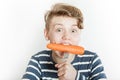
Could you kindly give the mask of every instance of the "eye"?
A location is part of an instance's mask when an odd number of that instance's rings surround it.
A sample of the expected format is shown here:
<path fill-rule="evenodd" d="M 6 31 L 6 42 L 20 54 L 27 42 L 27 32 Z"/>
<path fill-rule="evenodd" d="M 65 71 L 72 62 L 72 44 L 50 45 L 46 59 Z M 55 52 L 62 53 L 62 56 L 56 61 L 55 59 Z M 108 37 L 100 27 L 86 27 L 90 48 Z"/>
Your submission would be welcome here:
<path fill-rule="evenodd" d="M 78 31 L 76 29 L 71 29 L 73 30 L 70 32 L 75 33 Z"/>
<path fill-rule="evenodd" d="M 56 31 L 58 32 L 62 32 L 63 31 L 62 28 L 57 28 Z"/>

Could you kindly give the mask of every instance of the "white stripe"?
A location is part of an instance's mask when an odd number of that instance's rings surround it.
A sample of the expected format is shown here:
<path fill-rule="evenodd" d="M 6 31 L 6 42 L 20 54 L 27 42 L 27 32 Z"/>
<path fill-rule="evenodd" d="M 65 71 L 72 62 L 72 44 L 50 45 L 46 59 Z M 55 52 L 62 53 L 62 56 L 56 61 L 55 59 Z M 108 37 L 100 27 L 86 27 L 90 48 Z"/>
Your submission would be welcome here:
<path fill-rule="evenodd" d="M 28 65 L 28 67 L 30 67 L 38 71 L 39 74 L 41 74 L 41 71 L 40 73 L 39 69 L 32 65 Z"/>
<path fill-rule="evenodd" d="M 93 57 L 95 55 L 78 55 L 78 57 Z"/>
<path fill-rule="evenodd" d="M 59 71 L 54 70 L 42 69 L 42 72 L 53 72 L 57 73 Z"/>
<path fill-rule="evenodd" d="M 98 56 L 97 58 L 93 60 L 92 64 L 94 64 L 99 58 Z"/>
<path fill-rule="evenodd" d="M 41 67 L 37 61 L 33 59 L 29 60 L 37 64 L 41 70 Z"/>
<path fill-rule="evenodd" d="M 30 59 L 30 61 L 31 61 L 38 64 L 38 62 L 34 59 Z"/>
<path fill-rule="evenodd" d="M 31 72 L 27 72 L 25 73 L 33 76 L 38 80 L 40 80 L 38 76 Z"/>
<path fill-rule="evenodd" d="M 81 62 L 73 63 L 73 65 L 79 65 L 90 64 L 91 62 L 92 61 L 88 62 Z"/>
<path fill-rule="evenodd" d="M 80 74 L 78 71 L 77 79 L 75 80 L 79 80 Z"/>
<path fill-rule="evenodd" d="M 54 78 L 48 77 L 44 77 L 41 79 L 45 80 L 43 79 L 48 80 L 60 80 L 58 78 Z"/>
<path fill-rule="evenodd" d="M 103 70 L 102 72 L 92 75 L 90 79 L 92 79 L 94 77 L 99 76 L 97 75 L 101 74 L 105 72 Z"/>
<path fill-rule="evenodd" d="M 38 65 L 41 70 L 41 67 L 38 63 Z"/>
<path fill-rule="evenodd" d="M 84 69 L 86 70 L 80 70 L 77 72 L 90 72 L 92 70 L 88 69 Z"/>
<path fill-rule="evenodd" d="M 101 65 L 103 64 L 100 64 L 96 66 L 92 71 L 93 72 L 98 68 L 103 66 Z"/>
<path fill-rule="evenodd" d="M 85 78 L 87 79 L 88 80 L 89 80 L 89 76 Z"/>
<path fill-rule="evenodd" d="M 31 80 L 29 79 L 21 79 L 24 80 Z"/>
<path fill-rule="evenodd" d="M 40 64 L 53 64 L 53 62 L 49 61 L 39 61 Z"/>
<path fill-rule="evenodd" d="M 83 80 L 86 80 L 85 76 L 81 76 L 83 77 Z"/>
<path fill-rule="evenodd" d="M 34 56 L 36 57 L 40 57 L 44 56 L 49 57 L 51 55 L 45 54 L 41 54 Z"/>

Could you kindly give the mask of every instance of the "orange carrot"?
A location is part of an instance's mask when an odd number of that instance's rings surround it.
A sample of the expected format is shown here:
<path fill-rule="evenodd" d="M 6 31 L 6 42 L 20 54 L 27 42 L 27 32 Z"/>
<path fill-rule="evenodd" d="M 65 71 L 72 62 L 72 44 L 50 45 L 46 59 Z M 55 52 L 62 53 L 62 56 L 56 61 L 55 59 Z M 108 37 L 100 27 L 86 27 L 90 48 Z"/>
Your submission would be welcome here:
<path fill-rule="evenodd" d="M 80 54 L 80 55 L 84 54 L 84 48 L 80 46 L 71 45 L 67 45 L 57 44 L 51 43 L 47 45 L 47 48 L 58 51 L 65 52 L 69 52 L 73 54 Z"/>

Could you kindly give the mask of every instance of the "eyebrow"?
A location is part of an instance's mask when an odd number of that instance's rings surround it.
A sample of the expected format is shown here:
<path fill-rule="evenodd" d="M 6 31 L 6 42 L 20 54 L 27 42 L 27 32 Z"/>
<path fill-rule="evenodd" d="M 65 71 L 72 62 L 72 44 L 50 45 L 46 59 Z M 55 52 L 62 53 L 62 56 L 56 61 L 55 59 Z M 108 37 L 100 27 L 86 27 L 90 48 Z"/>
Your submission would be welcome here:
<path fill-rule="evenodd" d="M 56 24 L 53 24 L 53 27 L 59 26 L 63 26 L 63 24 L 58 23 L 54 23 Z"/>
<path fill-rule="evenodd" d="M 77 24 L 73 24 L 72 26 L 79 26 Z"/>
<path fill-rule="evenodd" d="M 58 25 L 62 25 L 64 24 L 57 23 L 55 24 L 54 25 L 54 26 Z M 77 24 L 73 24 L 72 26 L 79 26 Z"/>
<path fill-rule="evenodd" d="M 62 26 L 64 25 L 60 23 L 56 23 L 52 25 L 55 27 L 56 26 Z M 71 26 L 75 27 L 76 26 L 77 28 L 78 24 L 72 24 Z"/>
<path fill-rule="evenodd" d="M 54 26 L 58 25 L 62 25 L 64 24 L 56 23 L 55 22 Z"/>

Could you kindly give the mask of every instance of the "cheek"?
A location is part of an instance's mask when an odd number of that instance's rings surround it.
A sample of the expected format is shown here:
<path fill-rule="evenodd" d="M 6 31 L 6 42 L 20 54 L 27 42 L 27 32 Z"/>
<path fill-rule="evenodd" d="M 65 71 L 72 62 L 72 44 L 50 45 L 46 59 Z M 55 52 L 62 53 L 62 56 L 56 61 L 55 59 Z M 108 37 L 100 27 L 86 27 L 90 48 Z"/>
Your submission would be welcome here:
<path fill-rule="evenodd" d="M 54 33 L 50 35 L 50 42 L 54 42 L 59 43 L 61 39 L 61 36 L 57 34 Z"/>
<path fill-rule="evenodd" d="M 77 37 L 73 37 L 72 40 L 73 41 L 75 45 L 79 44 L 80 40 L 80 36 L 75 36 Z"/>
<path fill-rule="evenodd" d="M 80 39 L 77 38 L 73 40 L 74 44 L 77 44 L 75 45 L 79 44 L 80 40 Z"/>

